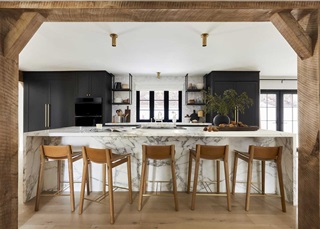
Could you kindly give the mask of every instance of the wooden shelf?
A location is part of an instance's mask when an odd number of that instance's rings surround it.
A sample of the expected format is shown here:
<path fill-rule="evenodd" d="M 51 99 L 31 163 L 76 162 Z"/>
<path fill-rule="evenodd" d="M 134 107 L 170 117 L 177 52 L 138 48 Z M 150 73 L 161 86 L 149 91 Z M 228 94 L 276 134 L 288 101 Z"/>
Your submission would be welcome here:
<path fill-rule="evenodd" d="M 114 103 L 114 102 L 111 104 L 116 105 L 130 105 L 132 103 L 122 103 L 124 102 L 118 103 Z"/>
<path fill-rule="evenodd" d="M 132 90 L 130 89 L 112 89 L 112 91 L 119 91 L 130 92 Z"/>
<path fill-rule="evenodd" d="M 205 89 L 187 89 L 186 92 L 201 92 Z"/>
<path fill-rule="evenodd" d="M 193 106 L 201 105 L 205 105 L 205 103 L 188 103 L 185 105 L 195 105 Z"/>

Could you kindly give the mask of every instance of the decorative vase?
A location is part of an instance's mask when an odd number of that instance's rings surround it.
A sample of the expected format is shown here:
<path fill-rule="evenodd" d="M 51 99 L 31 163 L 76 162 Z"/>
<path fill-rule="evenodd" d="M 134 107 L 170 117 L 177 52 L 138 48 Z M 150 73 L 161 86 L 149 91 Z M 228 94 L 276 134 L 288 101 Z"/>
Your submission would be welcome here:
<path fill-rule="evenodd" d="M 221 124 L 229 124 L 230 122 L 230 118 L 227 116 L 222 115 L 218 114 L 213 118 L 213 125 L 218 126 Z"/>

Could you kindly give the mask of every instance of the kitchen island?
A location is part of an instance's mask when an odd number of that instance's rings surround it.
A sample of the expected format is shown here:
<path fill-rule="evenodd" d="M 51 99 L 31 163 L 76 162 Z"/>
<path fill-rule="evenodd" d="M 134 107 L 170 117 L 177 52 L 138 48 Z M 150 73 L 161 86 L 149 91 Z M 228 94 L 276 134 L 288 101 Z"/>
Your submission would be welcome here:
<path fill-rule="evenodd" d="M 23 174 L 23 202 L 28 201 L 35 196 L 40 163 L 39 150 L 39 145 L 43 144 L 50 145 L 68 144 L 72 145 L 74 150 L 81 150 L 81 146 L 87 146 L 97 148 L 112 148 L 114 153 L 122 154 L 128 152 L 132 157 L 132 183 L 134 191 L 138 191 L 140 178 L 142 157 L 141 153 L 143 144 L 174 144 L 176 151 L 176 172 L 178 191 L 186 191 L 189 154 L 189 148 L 195 148 L 195 144 L 216 145 L 229 145 L 229 162 L 230 180 L 232 180 L 234 150 L 247 151 L 249 145 L 270 146 L 283 146 L 283 153 L 282 166 L 285 188 L 286 200 L 296 205 L 297 201 L 297 155 L 295 145 L 295 135 L 290 133 L 263 130 L 251 131 L 223 131 L 213 132 L 203 131 L 203 127 L 184 127 L 178 126 L 174 128 L 157 128 L 115 127 L 110 126 L 99 129 L 92 127 L 72 127 L 39 131 L 24 133 Z M 200 164 L 198 191 L 215 191 L 215 186 L 203 181 L 215 181 L 215 163 L 207 160 Z M 154 161 L 150 160 L 149 175 L 150 180 L 171 180 L 171 172 L 167 161 Z M 266 193 L 278 193 L 278 184 L 275 166 L 272 162 L 266 162 Z M 56 162 L 50 162 L 46 164 L 43 190 L 56 190 Z M 247 164 L 239 160 L 236 192 L 245 193 L 246 181 Z M 98 191 L 102 189 L 102 178 L 101 165 L 94 164 L 91 169 L 92 191 Z M 126 166 L 121 166 L 114 171 L 114 183 L 119 186 L 127 186 L 126 171 Z M 171 189 L 172 182 L 164 183 L 148 183 L 148 190 L 152 191 L 159 190 L 166 191 Z M 82 172 L 82 159 L 74 164 L 74 179 L 80 181 Z M 253 181 L 260 183 L 261 179 L 257 172 L 260 168 L 259 164 L 255 164 L 253 171 Z M 223 166 L 221 166 L 221 176 L 220 191 L 225 192 Z M 80 184 L 75 184 L 75 190 L 80 191 Z M 67 172 L 65 168 L 62 175 L 67 179 Z"/>

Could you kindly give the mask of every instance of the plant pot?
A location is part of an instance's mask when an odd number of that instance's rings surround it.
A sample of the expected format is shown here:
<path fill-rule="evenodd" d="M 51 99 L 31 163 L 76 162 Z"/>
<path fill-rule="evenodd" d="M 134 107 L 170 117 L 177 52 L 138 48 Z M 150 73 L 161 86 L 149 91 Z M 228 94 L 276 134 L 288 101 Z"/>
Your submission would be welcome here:
<path fill-rule="evenodd" d="M 213 125 L 218 126 L 221 124 L 229 124 L 230 122 L 230 118 L 227 116 L 222 115 L 218 114 L 213 118 Z"/>

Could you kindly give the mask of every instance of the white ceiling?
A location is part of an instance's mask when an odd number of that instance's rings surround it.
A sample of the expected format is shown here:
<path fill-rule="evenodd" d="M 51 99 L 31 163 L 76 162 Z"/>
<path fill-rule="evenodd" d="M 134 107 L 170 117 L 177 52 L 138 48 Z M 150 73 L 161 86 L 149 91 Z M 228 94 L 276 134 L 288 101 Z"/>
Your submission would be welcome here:
<path fill-rule="evenodd" d="M 104 70 L 120 76 L 132 73 L 135 77 L 151 75 L 155 76 L 158 71 L 163 76 L 188 75 L 203 75 L 213 70 L 259 70 L 261 78 L 283 78 L 290 77 L 297 78 L 297 58 L 296 54 L 272 24 L 268 22 L 256 22 L 252 23 L 244 22 L 226 23 L 216 22 L 205 23 L 189 22 L 152 22 L 134 23 L 108 22 L 94 23 L 90 22 L 84 23 L 63 23 L 44 23 L 23 50 L 20 55 L 19 62 L 20 70 L 29 71 L 83 70 Z M 207 48 L 202 46 L 201 33 L 209 33 Z M 112 47 L 110 33 L 118 33 L 117 47 Z"/>

